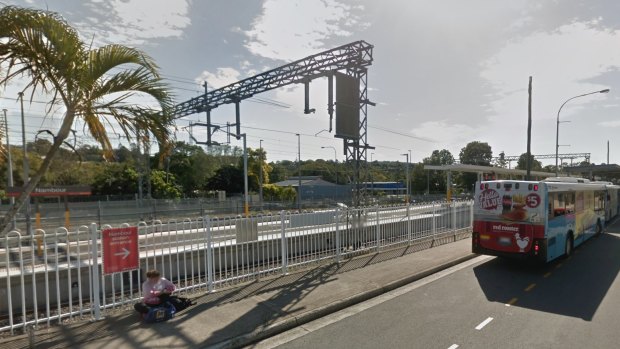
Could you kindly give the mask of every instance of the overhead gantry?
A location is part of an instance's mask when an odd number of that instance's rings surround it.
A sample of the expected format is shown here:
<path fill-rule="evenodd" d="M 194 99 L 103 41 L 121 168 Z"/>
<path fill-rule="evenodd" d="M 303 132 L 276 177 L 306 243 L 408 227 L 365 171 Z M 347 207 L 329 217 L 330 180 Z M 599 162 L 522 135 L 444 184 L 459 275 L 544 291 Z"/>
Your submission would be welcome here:
<path fill-rule="evenodd" d="M 343 150 L 347 162 L 353 166 L 355 188 L 353 198 L 355 207 L 364 204 L 366 196 L 363 183 L 366 179 L 367 173 L 366 169 L 367 149 L 374 149 L 367 143 L 367 105 L 375 105 L 368 100 L 367 77 L 367 67 L 373 63 L 372 55 L 373 45 L 363 41 L 357 41 L 316 54 L 214 90 L 208 91 L 205 84 L 205 94 L 175 105 L 175 116 L 179 118 L 192 114 L 206 112 L 207 123 L 193 123 L 208 128 L 206 145 L 214 144 L 210 138 L 220 127 L 211 123 L 211 111 L 219 106 L 226 104 L 235 104 L 235 123 L 230 125 L 236 127 L 235 135 L 238 140 L 241 136 L 240 128 L 241 124 L 240 102 L 261 93 L 292 84 L 305 84 L 305 103 L 304 114 L 315 112 L 309 105 L 309 84 L 315 78 L 328 77 L 328 99 L 329 131 L 332 131 L 334 112 L 336 110 L 336 128 L 335 137 L 343 139 Z M 336 77 L 336 100 L 334 103 L 334 77 Z"/>

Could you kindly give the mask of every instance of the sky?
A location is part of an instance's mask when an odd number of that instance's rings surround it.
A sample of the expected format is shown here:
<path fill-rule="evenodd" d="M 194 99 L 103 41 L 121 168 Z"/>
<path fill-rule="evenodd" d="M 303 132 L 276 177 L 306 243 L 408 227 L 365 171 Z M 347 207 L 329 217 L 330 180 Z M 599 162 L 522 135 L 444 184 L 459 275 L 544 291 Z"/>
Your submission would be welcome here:
<path fill-rule="evenodd" d="M 332 48 L 359 40 L 372 44 L 374 61 L 368 70 L 368 98 L 377 105 L 368 110 L 368 144 L 376 148 L 368 151 L 368 160 L 405 161 L 403 154 L 411 150 L 412 162 L 420 162 L 434 150 L 447 149 L 457 158 L 461 149 L 471 141 L 488 142 L 495 157 L 501 153 L 517 156 L 527 151 L 528 81 L 532 76 L 532 154 L 554 154 L 558 109 L 570 97 L 606 89 L 611 92 L 580 97 L 565 104 L 559 115 L 559 153 L 591 153 L 591 163 L 607 163 L 609 141 L 609 163 L 620 163 L 620 35 L 620 2 L 611 0 L 564 1 L 515 0 L 511 1 L 479 0 L 406 1 L 336 0 L 220 0 L 216 1 L 166 0 L 0 0 L 4 4 L 48 9 L 59 13 L 78 30 L 83 39 L 97 46 L 114 43 L 137 47 L 155 59 L 177 102 L 181 103 L 204 92 L 202 85 L 206 80 L 209 89 L 214 89 Z M 327 85 L 325 78 L 311 82 L 310 105 L 317 113 L 304 115 L 304 85 L 291 85 L 264 93 L 241 103 L 241 124 L 249 147 L 258 148 L 261 142 L 270 161 L 297 159 L 299 133 L 301 159 L 344 159 L 343 142 L 328 132 Z M 45 96 L 37 96 L 36 101 L 25 105 L 27 118 L 27 137 L 34 138 L 38 129 L 57 127 L 62 111 L 56 110 L 45 116 Z M 15 99 L 20 83 L 16 82 L 0 93 L 0 107 L 7 108 L 11 143 L 21 140 L 19 106 Z M 188 124 L 206 120 L 205 113 L 186 116 L 177 120 L 177 139 L 190 141 Z M 212 111 L 213 123 L 235 122 L 234 106 L 226 105 Z M 206 129 L 194 126 L 191 134 L 199 141 L 206 141 Z M 227 142 L 224 133 L 215 133 L 213 140 Z M 555 159 L 545 159 L 543 165 L 553 164 Z M 233 139 L 231 145 L 242 146 L 241 142 Z M 281 105 L 260 103 L 265 99 Z M 81 137 L 79 142 L 88 142 L 88 137 Z"/>

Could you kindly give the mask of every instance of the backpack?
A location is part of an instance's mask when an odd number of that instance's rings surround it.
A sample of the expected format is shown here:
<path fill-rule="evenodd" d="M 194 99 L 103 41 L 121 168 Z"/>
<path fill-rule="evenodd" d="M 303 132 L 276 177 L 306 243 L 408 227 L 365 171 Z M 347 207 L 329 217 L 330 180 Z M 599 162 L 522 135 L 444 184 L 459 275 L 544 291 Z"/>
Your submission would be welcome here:
<path fill-rule="evenodd" d="M 155 307 L 150 307 L 148 312 L 143 315 L 144 323 L 154 323 L 159 322 L 166 321 L 174 317 L 176 310 L 174 306 L 167 302 Z"/>
<path fill-rule="evenodd" d="M 175 308 L 177 312 L 181 311 L 185 309 L 190 306 L 196 304 L 191 299 L 187 298 L 174 296 L 170 296 L 168 300 L 168 302 L 172 304 Z"/>

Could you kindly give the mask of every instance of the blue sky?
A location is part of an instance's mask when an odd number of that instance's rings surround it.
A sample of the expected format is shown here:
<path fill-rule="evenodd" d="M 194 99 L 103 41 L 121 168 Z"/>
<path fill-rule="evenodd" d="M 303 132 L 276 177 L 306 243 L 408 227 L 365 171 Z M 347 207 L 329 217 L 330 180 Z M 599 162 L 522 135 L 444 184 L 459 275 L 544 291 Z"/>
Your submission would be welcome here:
<path fill-rule="evenodd" d="M 565 100 L 576 95 L 609 88 L 612 92 L 575 99 L 562 108 L 560 129 L 560 153 L 592 153 L 592 162 L 607 162 L 607 140 L 610 144 L 610 163 L 620 163 L 620 112 L 620 3 L 613 1 L 550 1 L 518 0 L 509 2 L 488 0 L 400 1 L 305 0 L 223 1 L 155 0 L 1 1 L 6 4 L 44 8 L 58 12 L 77 28 L 84 39 L 99 45 L 112 42 L 138 47 L 154 57 L 180 103 L 202 92 L 201 83 L 206 80 L 210 88 L 216 88 L 324 50 L 358 40 L 364 40 L 374 45 L 374 62 L 368 72 L 369 98 L 378 105 L 369 109 L 368 143 L 375 147 L 373 160 L 405 160 L 401 154 L 411 149 L 414 163 L 420 161 L 435 149 L 449 149 L 456 158 L 461 148 L 473 140 L 489 142 L 496 157 L 502 150 L 508 155 L 518 155 L 526 151 L 528 77 L 533 76 L 532 154 L 551 154 L 555 152 L 556 111 Z M 334 151 L 320 146 L 332 146 L 338 149 L 337 158 L 343 160 L 342 141 L 325 132 L 315 134 L 328 127 L 326 80 L 314 80 L 311 85 L 311 106 L 318 111 L 310 115 L 303 115 L 303 86 L 290 86 L 259 95 L 290 106 L 285 108 L 248 101 L 241 105 L 242 132 L 248 133 L 248 146 L 257 148 L 260 138 L 270 160 L 295 160 L 297 155 L 297 133 L 301 133 L 301 159 L 334 158 Z M 62 109 L 45 118 L 42 102 L 27 105 L 29 137 L 33 137 L 37 129 L 55 127 L 62 115 Z M 14 100 L 19 83 L 1 92 L 0 106 L 8 109 L 12 143 L 19 139 L 19 109 Z M 225 105 L 212 112 L 213 121 L 219 123 L 234 122 L 234 108 Z M 192 120 L 206 121 L 203 113 L 178 120 L 178 140 L 189 140 L 185 127 Z M 194 137 L 202 141 L 206 138 L 204 131 L 194 128 Z M 216 134 L 214 140 L 226 141 L 226 136 Z"/>

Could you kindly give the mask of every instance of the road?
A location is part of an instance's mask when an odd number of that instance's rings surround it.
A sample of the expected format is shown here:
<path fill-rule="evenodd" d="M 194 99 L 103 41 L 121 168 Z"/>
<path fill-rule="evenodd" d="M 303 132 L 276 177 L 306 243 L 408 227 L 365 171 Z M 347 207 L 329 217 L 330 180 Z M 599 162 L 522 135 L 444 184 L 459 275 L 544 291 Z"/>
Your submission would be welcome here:
<path fill-rule="evenodd" d="M 609 233 L 593 239 L 576 249 L 573 256 L 542 266 L 534 266 L 487 256 L 478 257 L 471 261 L 356 306 L 331 315 L 264 341 L 253 346 L 257 348 L 438 348 L 446 349 L 475 348 L 617 348 L 620 341 L 618 326 L 620 322 L 620 233 Z"/>

